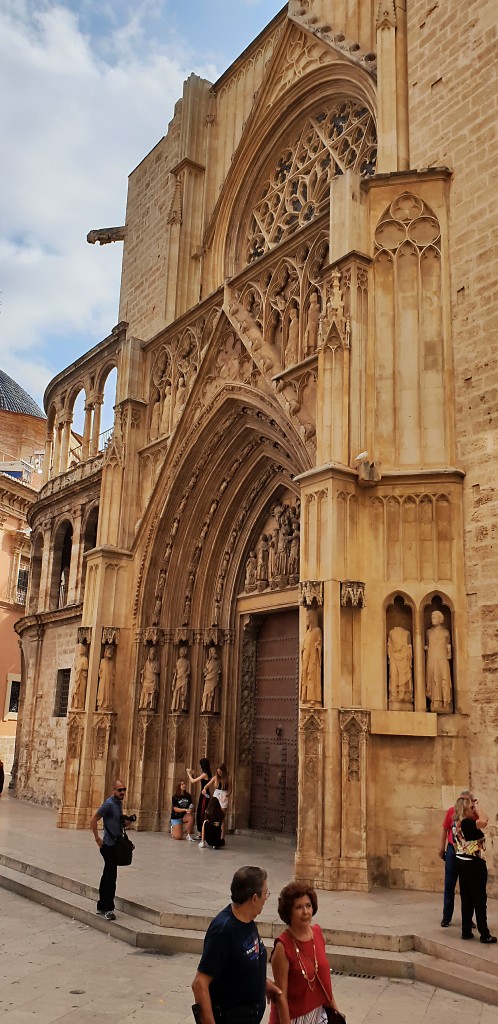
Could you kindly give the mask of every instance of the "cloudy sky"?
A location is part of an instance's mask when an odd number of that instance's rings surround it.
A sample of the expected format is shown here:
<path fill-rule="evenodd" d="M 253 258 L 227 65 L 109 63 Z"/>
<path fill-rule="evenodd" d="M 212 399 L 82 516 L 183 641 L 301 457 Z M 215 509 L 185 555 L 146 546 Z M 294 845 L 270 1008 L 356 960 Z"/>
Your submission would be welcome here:
<path fill-rule="evenodd" d="M 127 175 L 165 132 L 184 80 L 192 70 L 213 82 L 284 4 L 278 0 L 0 0 L 0 126 L 3 152 L 0 195 L 0 367 L 19 382 L 41 404 L 45 386 L 54 375 L 107 335 L 117 320 L 122 245 L 91 246 L 85 241 L 89 229 L 124 223 Z"/>

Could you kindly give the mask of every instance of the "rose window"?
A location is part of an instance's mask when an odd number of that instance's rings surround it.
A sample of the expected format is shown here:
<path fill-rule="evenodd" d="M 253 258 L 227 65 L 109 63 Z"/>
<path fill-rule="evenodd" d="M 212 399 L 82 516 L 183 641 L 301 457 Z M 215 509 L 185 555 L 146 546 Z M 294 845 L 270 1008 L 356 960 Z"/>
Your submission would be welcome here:
<path fill-rule="evenodd" d="M 310 222 L 327 208 L 331 179 L 350 168 L 365 176 L 375 174 L 376 150 L 377 145 L 374 119 L 368 109 L 358 102 L 344 101 L 331 112 L 322 112 L 308 119 L 291 146 L 282 153 L 253 210 L 250 224 L 246 259 L 251 263 L 292 233 Z"/>

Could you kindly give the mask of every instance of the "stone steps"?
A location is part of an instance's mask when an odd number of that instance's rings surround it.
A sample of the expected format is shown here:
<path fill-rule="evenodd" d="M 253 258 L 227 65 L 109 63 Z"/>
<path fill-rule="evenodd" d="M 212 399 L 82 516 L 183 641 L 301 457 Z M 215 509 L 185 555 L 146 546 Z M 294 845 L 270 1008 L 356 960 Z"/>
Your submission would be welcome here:
<path fill-rule="evenodd" d="M 498 1006 L 498 963 L 495 947 L 483 947 L 477 942 L 461 947 L 457 939 L 441 941 L 418 936 L 390 935 L 379 932 L 325 929 L 327 956 L 332 970 L 339 973 L 413 979 Z M 200 954 L 210 915 L 165 913 L 137 902 L 118 897 L 115 904 L 120 918 L 115 922 L 109 922 L 94 912 L 98 893 L 95 887 L 5 855 L 0 855 L 0 886 L 136 947 L 169 955 L 182 952 Z M 281 930 L 281 923 L 263 921 L 257 924 L 265 938 L 270 939 Z"/>

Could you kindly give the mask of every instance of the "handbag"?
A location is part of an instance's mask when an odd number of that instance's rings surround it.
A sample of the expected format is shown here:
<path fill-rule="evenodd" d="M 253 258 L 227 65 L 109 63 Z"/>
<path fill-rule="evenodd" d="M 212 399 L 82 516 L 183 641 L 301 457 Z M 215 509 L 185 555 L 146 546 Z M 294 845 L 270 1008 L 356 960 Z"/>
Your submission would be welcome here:
<path fill-rule="evenodd" d="M 317 970 L 315 970 L 315 978 L 318 982 L 324 994 L 325 998 L 324 1008 L 327 1016 L 327 1024 L 346 1024 L 346 1016 L 332 1006 L 329 996 L 320 978 Z"/>
<path fill-rule="evenodd" d="M 321 987 L 326 999 L 324 1006 L 326 1012 L 328 1024 L 346 1024 L 346 1016 L 336 1009 L 331 1004 L 326 990 L 317 972 L 315 972 L 315 977 Z"/>
<path fill-rule="evenodd" d="M 131 865 L 133 854 L 135 847 L 125 832 L 120 837 L 116 838 L 115 845 L 114 847 L 116 852 L 116 862 L 117 866 L 126 866 Z"/>

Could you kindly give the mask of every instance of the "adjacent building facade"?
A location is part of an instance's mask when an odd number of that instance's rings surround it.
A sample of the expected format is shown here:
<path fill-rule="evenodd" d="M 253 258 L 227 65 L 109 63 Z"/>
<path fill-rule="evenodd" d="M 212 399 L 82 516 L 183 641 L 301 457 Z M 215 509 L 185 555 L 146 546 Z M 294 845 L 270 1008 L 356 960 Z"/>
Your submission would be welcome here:
<path fill-rule="evenodd" d="M 125 226 L 91 231 L 89 241 L 124 241 L 120 321 L 108 337 L 50 383 L 47 392 L 46 480 L 31 514 L 33 567 L 27 615 L 17 626 L 24 654 L 20 733 L 15 766 L 17 796 L 58 805 L 60 826 L 85 827 L 116 774 L 127 778 L 129 802 L 142 829 L 164 828 L 172 787 L 203 755 L 228 764 L 233 783 L 229 826 L 297 835 L 296 874 L 326 888 L 367 888 L 376 883 L 411 888 L 440 888 L 440 864 L 435 855 L 442 812 L 469 781 L 492 810 L 496 787 L 497 662 L 495 524 L 498 498 L 494 442 L 498 379 L 494 335 L 498 315 L 493 274 L 495 212 L 491 146 L 495 130 L 496 26 L 493 0 L 472 0 L 451 10 L 417 0 L 292 0 L 214 85 L 191 75 L 166 135 L 131 175 Z M 98 441 L 104 380 L 117 367 L 114 431 L 104 450 Z M 83 389 L 86 413 L 79 465 L 68 469 L 73 403 Z M 494 828 L 490 830 L 489 866 L 492 872 Z"/>
<path fill-rule="evenodd" d="M 0 757 L 9 773 L 13 762 L 21 680 L 21 653 L 19 641 L 14 629 L 14 624 L 24 612 L 29 578 L 31 546 L 27 515 L 41 484 L 41 461 L 44 449 L 46 432 L 44 413 L 18 383 L 0 369 Z"/>

